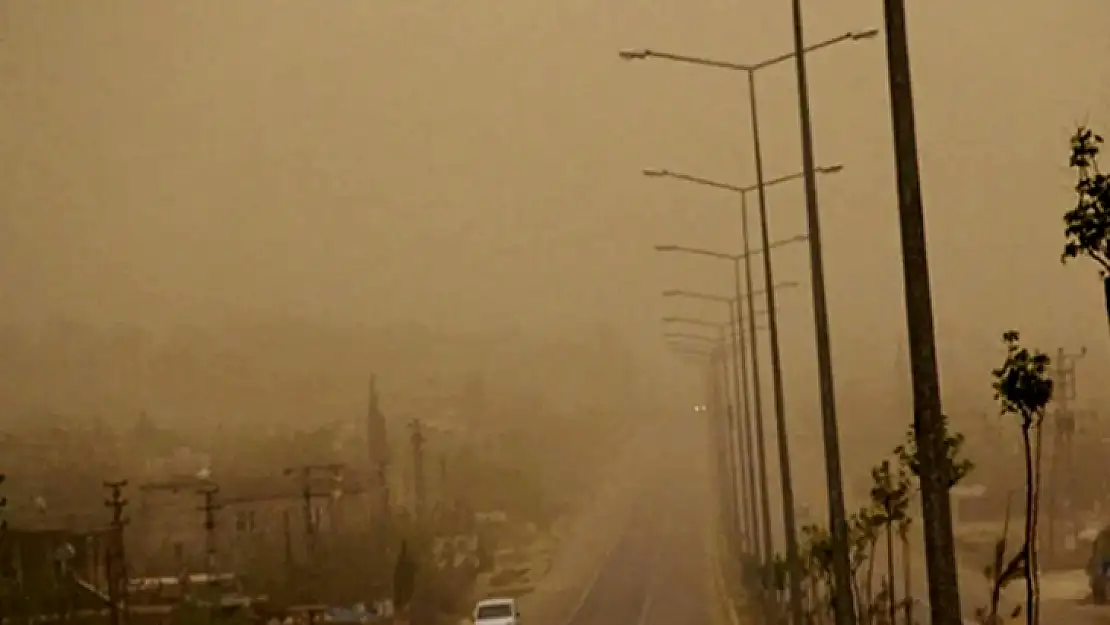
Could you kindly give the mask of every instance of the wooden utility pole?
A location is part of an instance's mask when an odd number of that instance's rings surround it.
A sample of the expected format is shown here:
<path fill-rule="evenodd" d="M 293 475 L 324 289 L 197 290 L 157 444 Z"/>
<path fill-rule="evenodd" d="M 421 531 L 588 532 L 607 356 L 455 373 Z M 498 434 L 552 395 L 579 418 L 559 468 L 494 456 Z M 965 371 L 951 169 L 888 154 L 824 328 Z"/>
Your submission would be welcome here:
<path fill-rule="evenodd" d="M 111 535 L 107 560 L 108 593 L 110 605 L 110 616 L 112 625 L 121 625 L 124 621 L 124 616 L 126 612 L 127 576 L 123 536 L 123 530 L 129 520 L 124 516 L 124 509 L 129 503 L 123 496 L 123 490 L 129 483 L 125 480 L 112 482 L 107 480 L 103 484 L 110 494 L 104 505 L 112 510 Z"/>
<path fill-rule="evenodd" d="M 216 497 L 219 491 L 219 486 L 211 482 L 206 482 L 197 491 L 203 498 L 203 505 L 197 509 L 204 513 L 205 547 L 206 555 L 205 560 L 206 572 L 210 575 L 217 573 L 216 562 L 217 547 L 216 538 L 216 512 L 223 506 L 216 501 Z"/>
<path fill-rule="evenodd" d="M 420 419 L 413 419 L 409 425 L 411 433 L 410 438 L 412 449 L 414 467 L 413 480 L 413 489 L 415 509 L 415 517 L 418 523 L 425 520 L 425 508 L 426 504 L 424 455 L 426 439 L 423 424 Z"/>

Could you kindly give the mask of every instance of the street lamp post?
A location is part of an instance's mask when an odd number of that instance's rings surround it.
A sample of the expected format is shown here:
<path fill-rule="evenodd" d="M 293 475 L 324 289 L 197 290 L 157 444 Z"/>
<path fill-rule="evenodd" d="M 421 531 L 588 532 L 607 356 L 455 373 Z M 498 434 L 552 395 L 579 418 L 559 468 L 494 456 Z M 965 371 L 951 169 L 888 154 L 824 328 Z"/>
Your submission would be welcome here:
<path fill-rule="evenodd" d="M 748 80 L 761 224 L 761 235 L 767 240 L 767 220 L 762 167 L 762 153 L 758 129 L 754 75 L 757 71 L 793 58 L 796 62 L 799 90 L 799 110 L 802 128 L 803 158 L 803 175 L 806 193 L 806 208 L 810 239 L 810 250 L 816 336 L 826 462 L 826 475 L 829 486 L 829 520 L 834 541 L 833 570 L 836 586 L 836 625 L 850 625 L 855 622 L 854 607 L 851 595 L 851 573 L 847 541 L 847 530 L 832 373 L 823 264 L 821 256 L 819 222 L 817 212 L 815 174 L 805 63 L 807 53 L 845 41 L 856 41 L 873 38 L 878 34 L 878 30 L 854 31 L 808 46 L 803 45 L 800 0 L 792 0 L 794 23 L 794 46 L 791 52 L 754 64 L 740 64 L 644 49 L 622 50 L 619 57 L 627 60 L 655 58 L 745 72 Z M 790 612 L 794 625 L 803 625 L 805 618 L 801 598 L 800 564 L 797 551 L 797 537 L 793 530 L 787 533 L 787 564 L 790 571 Z M 777 324 L 771 324 L 772 366 L 778 347 Z M 782 388 L 775 388 L 776 401 L 782 394 Z M 769 274 L 769 265 L 765 259 L 765 273 Z M 791 518 L 786 524 L 793 527 L 795 521 Z M 780 435 L 780 445 L 788 439 Z"/>
<path fill-rule="evenodd" d="M 717 517 L 722 528 L 732 528 L 735 512 L 734 507 L 736 503 L 732 471 L 731 451 L 727 445 L 728 439 L 726 429 L 729 425 L 720 413 L 721 368 L 724 366 L 719 347 L 708 350 L 696 348 L 688 344 L 678 343 L 669 343 L 673 352 L 688 359 L 693 359 L 706 367 L 706 374 L 705 405 L 698 405 L 693 408 L 695 412 L 707 411 L 707 434 L 709 438 L 709 449 L 714 451 L 715 460 L 713 464 L 716 486 L 718 493 L 716 499 L 718 503 Z"/>
<path fill-rule="evenodd" d="M 781 366 L 781 356 L 774 289 L 766 291 L 768 310 L 772 311 L 769 317 L 770 349 L 777 438 L 779 453 L 785 534 L 787 546 L 787 561 L 792 579 L 799 576 L 800 565 L 796 537 L 796 521 L 794 511 L 794 497 L 791 470 L 789 459 L 789 439 L 785 415 L 785 397 Z M 754 96 L 754 82 L 751 82 L 753 98 L 752 103 L 753 130 L 755 134 L 757 183 L 746 187 L 717 181 L 699 176 L 664 169 L 650 168 L 642 170 L 644 174 L 651 177 L 666 177 L 741 194 L 741 224 L 745 249 L 749 249 L 747 194 L 753 191 L 757 192 L 759 201 L 761 241 L 765 248 L 774 245 L 769 243 L 769 221 L 767 217 L 765 191 L 767 187 L 804 178 L 805 173 L 801 172 L 763 181 L 761 150 L 759 146 L 758 128 Z M 750 312 L 754 307 L 750 254 L 746 254 L 745 279 L 749 295 L 747 304 Z M 765 254 L 763 260 L 764 281 L 769 284 L 774 281 L 772 265 L 769 256 Z M 843 165 L 815 167 L 816 173 L 829 174 L 841 172 Z M 793 616 L 801 609 L 800 602 L 795 607 L 793 599 L 791 605 Z M 756 384 L 758 389 L 758 369 L 755 369 Z M 796 591 L 800 594 L 800 586 L 796 589 L 792 585 L 792 594 Z M 749 80 L 753 80 L 754 72 L 748 72 Z M 760 398 L 756 396 L 756 405 L 760 407 Z M 737 273 L 736 277 L 738 288 L 740 278 Z M 752 359 L 758 358 L 753 352 Z"/>
<path fill-rule="evenodd" d="M 739 412 L 741 408 L 741 389 L 740 350 L 736 345 L 737 336 L 731 332 L 734 306 L 734 302 L 729 301 L 729 321 L 724 324 L 697 318 L 676 316 L 663 317 L 662 322 L 670 324 L 687 324 L 715 329 L 720 333 L 722 342 L 726 339 L 725 331 L 729 332 L 732 373 L 729 377 L 729 387 L 732 391 L 732 401 L 735 408 L 729 412 L 728 447 L 730 458 L 734 463 L 730 468 L 734 473 L 735 482 L 733 486 L 737 504 L 733 521 L 738 531 L 739 542 L 738 547 L 742 553 L 749 553 L 755 542 L 755 528 L 751 526 L 747 511 L 751 509 L 754 493 L 747 488 L 747 469 L 742 460 L 745 456 L 745 444 L 739 428 Z M 746 385 L 746 371 L 743 376 Z M 742 391 L 746 396 L 747 388 Z"/>
<path fill-rule="evenodd" d="M 793 484 L 789 450 L 789 437 L 785 413 L 785 398 L 776 310 L 775 289 L 768 289 L 766 294 L 769 317 L 769 335 L 772 376 L 772 383 L 783 506 L 783 518 L 787 563 L 792 578 L 800 576 L 800 564 L 796 537 L 797 533 Z M 802 172 L 764 181 L 754 95 L 754 71 L 748 71 L 752 97 L 753 134 L 756 153 L 757 185 L 746 187 L 721 182 L 698 176 L 662 169 L 644 169 L 643 174 L 655 177 L 665 176 L 684 181 L 739 193 L 741 197 L 741 224 L 745 254 L 744 277 L 748 293 L 749 324 L 754 324 L 754 304 L 752 271 L 750 253 L 747 194 L 756 190 L 759 198 L 761 241 L 765 249 L 771 246 L 766 206 L 765 191 L 767 187 L 802 178 Z M 767 285 L 775 283 L 770 254 L 763 254 L 764 281 Z M 837 173 L 844 168 L 840 165 L 817 167 L 817 172 L 826 174 Z M 756 389 L 761 387 L 758 366 L 752 366 Z M 797 604 L 791 599 L 792 614 L 801 609 L 800 597 Z M 757 389 L 755 396 L 757 411 L 761 411 L 761 399 Z M 757 341 L 753 340 L 752 359 L 757 360 Z M 740 288 L 739 265 L 735 274 L 738 293 Z M 801 593 L 800 582 L 796 589 L 792 583 L 791 592 Z"/>
<path fill-rule="evenodd" d="M 748 492 L 759 494 L 758 502 L 752 497 L 750 526 L 763 530 L 753 533 L 756 559 L 764 568 L 764 574 L 768 571 L 773 561 L 773 540 L 770 509 L 770 495 L 764 422 L 759 402 L 749 400 L 758 393 L 757 378 L 753 378 L 752 396 L 748 394 L 748 383 L 744 358 L 740 358 L 745 396 L 744 426 L 748 464 Z M 707 300 L 728 301 L 730 308 L 730 315 L 737 320 L 737 330 L 734 335 L 739 351 L 753 355 L 751 363 L 753 371 L 759 364 L 754 357 L 756 340 L 755 331 L 761 327 L 752 323 L 745 332 L 743 316 L 739 314 L 737 304 L 745 299 L 737 278 L 734 283 L 736 289 L 734 298 L 686 291 L 664 291 L 665 296 L 680 295 Z M 732 261 L 734 277 L 738 276 L 743 255 L 733 255 L 701 249 L 676 246 L 657 246 L 658 250 L 681 252 Z M 797 282 L 785 281 L 773 285 L 773 289 L 798 287 Z M 805 237 L 796 237 L 771 244 L 770 248 L 803 240 Z M 748 293 L 749 302 L 753 295 L 761 293 L 762 290 Z M 748 351 L 748 340 L 753 347 Z M 754 410 L 748 410 L 749 406 L 754 406 Z M 750 316 L 754 320 L 754 311 Z"/>
<path fill-rule="evenodd" d="M 752 395 L 755 417 L 755 451 L 762 470 L 760 496 L 761 525 L 764 529 L 762 546 L 765 581 L 769 581 L 770 569 L 773 552 L 773 542 L 771 530 L 769 491 L 767 481 L 765 433 L 761 399 L 761 384 L 755 323 L 754 294 L 749 261 L 751 255 L 805 239 L 803 235 L 765 244 L 761 250 L 749 250 L 747 243 L 747 230 L 745 227 L 745 253 L 736 255 L 701 249 L 672 246 L 657 246 L 656 250 L 686 253 L 731 261 L 733 266 L 734 285 L 737 303 L 746 299 L 748 307 L 748 334 L 751 339 L 750 353 L 752 376 Z M 780 477 L 783 488 L 784 532 L 790 545 L 789 537 L 794 531 L 793 498 L 788 447 L 782 446 L 780 441 L 779 451 Z M 780 440 L 785 430 L 785 418 L 781 410 L 776 409 L 776 422 Z M 743 294 L 744 288 L 741 284 L 741 261 L 745 261 L 747 298 Z M 744 343 L 743 316 L 738 314 L 736 319 L 740 329 L 738 333 L 740 344 Z M 775 310 L 768 308 L 768 319 L 776 318 Z M 791 575 L 799 570 L 791 567 Z M 773 291 L 782 285 L 764 291 Z M 763 253 L 765 259 L 771 254 Z M 786 283 L 795 287 L 797 283 Z M 778 373 L 781 377 L 781 369 L 777 369 Z"/>
<path fill-rule="evenodd" d="M 752 556 L 756 562 L 764 562 L 763 557 L 770 558 L 770 554 L 762 554 L 761 532 L 769 532 L 770 528 L 762 524 L 762 504 L 767 499 L 756 495 L 766 492 L 767 484 L 765 463 L 758 461 L 753 452 L 755 433 L 748 380 L 747 359 L 741 355 L 747 353 L 745 333 L 741 331 L 732 335 L 736 342 L 735 355 L 739 364 L 739 375 L 738 386 L 743 392 L 743 425 L 738 430 L 739 447 L 745 461 L 745 476 L 750 497 L 747 503 L 748 524 L 751 529 L 750 539 Z M 721 295 L 683 290 L 668 290 L 661 293 L 665 297 L 684 297 L 728 305 L 730 321 L 737 318 L 737 299 Z"/>
<path fill-rule="evenodd" d="M 801 131 L 806 213 L 808 226 L 816 343 L 827 481 L 830 531 L 833 539 L 832 568 L 836 582 L 834 608 L 836 625 L 854 625 L 856 621 L 855 607 L 849 582 L 852 577 L 849 542 L 839 442 L 826 294 L 814 160 L 804 42 L 800 0 L 792 0 L 794 51 L 797 79 Z M 792 580 L 791 594 L 800 593 L 800 580 Z M 797 602 L 796 613 L 801 614 L 800 597 L 792 599 L 792 609 Z M 796 625 L 801 625 L 801 616 L 795 616 Z M 788 541 L 797 539 L 789 536 Z"/>

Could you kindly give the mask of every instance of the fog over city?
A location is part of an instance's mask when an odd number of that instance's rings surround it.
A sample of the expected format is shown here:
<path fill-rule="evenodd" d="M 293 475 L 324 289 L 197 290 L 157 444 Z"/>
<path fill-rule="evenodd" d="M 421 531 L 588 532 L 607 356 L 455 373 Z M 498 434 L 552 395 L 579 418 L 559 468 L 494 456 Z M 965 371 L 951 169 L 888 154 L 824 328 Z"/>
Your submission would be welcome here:
<path fill-rule="evenodd" d="M 426 0 L 0 0 L 0 431 L 15 440 L 51 419 L 72 431 L 103 423 L 121 432 L 176 432 L 167 449 L 189 447 L 213 463 L 256 456 L 255 473 L 310 445 L 304 441 L 263 452 L 261 438 L 327 431 L 317 448 L 362 461 L 368 400 L 378 396 L 392 446 L 405 452 L 413 418 L 441 431 L 501 429 L 519 460 L 527 455 L 548 491 L 582 487 L 607 468 L 603 456 L 646 424 L 706 426 L 694 408 L 711 402 L 703 368 L 675 356 L 664 332 L 707 330 L 664 324 L 668 315 L 728 322 L 727 307 L 697 298 L 663 297 L 667 289 L 733 296 L 733 266 L 702 256 L 657 252 L 661 244 L 740 254 L 743 244 L 738 194 L 643 173 L 663 169 L 744 187 L 756 184 L 745 74 L 654 59 L 621 59 L 618 50 L 643 49 L 750 64 L 792 51 L 790 3 L 660 0 L 449 2 Z M 1105 0 L 1011 3 L 932 0 L 907 6 L 934 311 L 945 412 L 979 449 L 991 439 L 972 432 L 995 413 L 989 373 L 1006 356 L 999 337 L 1011 328 L 1046 351 L 1088 349 L 1077 374 L 1077 407 L 1104 410 L 1110 395 L 1098 372 L 1110 367 L 1104 301 L 1093 263 L 1062 263 L 1062 214 L 1076 203 L 1068 140 L 1077 127 L 1110 128 L 1110 79 L 1105 24 L 1110 16 Z M 807 55 L 817 166 L 844 166 L 818 180 L 831 336 L 846 482 L 866 484 L 868 467 L 900 439 L 910 419 L 908 355 L 884 33 Z M 795 476 L 802 503 L 822 512 L 825 494 L 809 256 L 804 242 L 774 249 L 775 279 L 798 284 L 778 292 L 778 319 Z M 802 168 L 795 68 L 792 61 L 762 70 L 757 79 L 766 178 L 796 175 Z M 810 42 L 883 27 L 882 2 L 805 2 L 805 35 Z M 807 233 L 802 183 L 767 189 L 772 241 Z M 121 442 L 123 452 L 102 452 L 102 472 L 154 471 Z M 25 505 L 35 489 L 19 490 L 20 468 L 2 467 Z M 407 473 L 395 478 L 403 491 L 419 479 Z M 469 474 L 496 482 L 493 465 Z M 769 406 L 767 454 L 776 453 Z M 772 382 L 765 368 L 761 385 L 768 406 Z M 761 260 L 753 286 L 764 288 Z"/>

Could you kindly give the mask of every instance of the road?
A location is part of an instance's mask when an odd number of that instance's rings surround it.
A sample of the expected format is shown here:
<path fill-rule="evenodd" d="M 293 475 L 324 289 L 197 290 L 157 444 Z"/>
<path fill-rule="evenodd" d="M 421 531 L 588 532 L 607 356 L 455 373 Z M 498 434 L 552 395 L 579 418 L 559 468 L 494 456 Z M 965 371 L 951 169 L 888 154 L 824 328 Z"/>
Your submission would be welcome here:
<path fill-rule="evenodd" d="M 632 490 L 621 523 L 605 547 L 596 547 L 593 570 L 576 584 L 536 591 L 545 598 L 530 598 L 522 603 L 522 612 L 535 609 L 534 617 L 523 615 L 529 625 L 691 625 L 727 625 L 718 597 L 714 577 L 708 478 L 703 462 L 705 433 L 687 423 L 687 432 L 662 432 L 647 443 L 650 447 L 624 488 Z"/>

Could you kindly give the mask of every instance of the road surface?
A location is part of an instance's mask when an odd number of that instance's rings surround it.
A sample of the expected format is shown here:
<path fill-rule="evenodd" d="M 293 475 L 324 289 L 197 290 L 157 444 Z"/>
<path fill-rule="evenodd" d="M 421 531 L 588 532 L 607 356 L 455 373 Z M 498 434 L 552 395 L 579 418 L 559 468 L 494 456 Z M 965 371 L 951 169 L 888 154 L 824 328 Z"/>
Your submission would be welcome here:
<path fill-rule="evenodd" d="M 578 583 L 542 588 L 522 601 L 522 617 L 528 625 L 732 625 L 722 609 L 714 564 L 708 473 L 704 459 L 704 432 L 702 424 L 686 423 L 686 430 L 663 431 L 646 442 L 647 451 L 623 487 L 625 513 L 618 528 L 598 527 L 594 537 L 610 533 L 610 541 L 595 546 L 592 571 L 580 576 Z M 598 514 L 598 523 L 613 516 Z"/>

